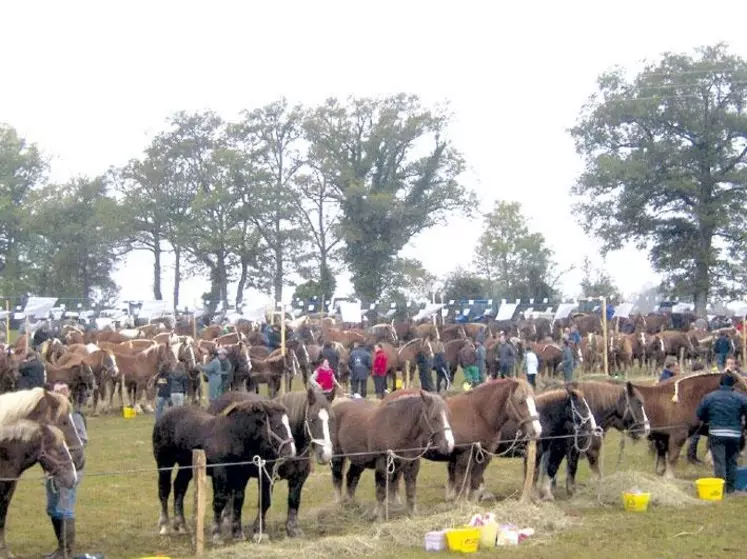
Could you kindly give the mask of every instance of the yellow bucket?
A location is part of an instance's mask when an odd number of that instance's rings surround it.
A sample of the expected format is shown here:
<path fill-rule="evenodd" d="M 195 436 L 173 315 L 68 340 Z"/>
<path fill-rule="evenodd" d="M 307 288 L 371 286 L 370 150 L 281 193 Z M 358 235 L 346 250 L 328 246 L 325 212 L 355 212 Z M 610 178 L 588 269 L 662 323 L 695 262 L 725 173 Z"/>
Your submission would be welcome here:
<path fill-rule="evenodd" d="M 631 512 L 645 512 L 647 510 L 651 495 L 650 493 L 631 493 L 625 492 L 623 495 L 624 510 Z"/>
<path fill-rule="evenodd" d="M 130 407 L 124 407 L 123 410 L 123 417 L 126 419 L 131 419 L 136 417 L 136 412 L 134 408 Z"/>
<path fill-rule="evenodd" d="M 482 549 L 492 549 L 496 547 L 496 541 L 499 527 L 497 523 L 491 522 L 480 527 L 480 532 L 479 547 Z"/>
<path fill-rule="evenodd" d="M 461 528 L 449 530 L 446 533 L 447 545 L 449 550 L 464 553 L 473 553 L 477 552 L 481 534 L 480 529 L 467 526 Z"/>
<path fill-rule="evenodd" d="M 397 378 L 395 381 L 395 388 L 399 390 L 403 388 L 403 383 L 402 379 Z"/>
<path fill-rule="evenodd" d="M 725 482 L 722 478 L 700 478 L 695 481 L 698 496 L 701 500 L 714 501 L 719 501 L 723 499 L 724 486 Z"/>

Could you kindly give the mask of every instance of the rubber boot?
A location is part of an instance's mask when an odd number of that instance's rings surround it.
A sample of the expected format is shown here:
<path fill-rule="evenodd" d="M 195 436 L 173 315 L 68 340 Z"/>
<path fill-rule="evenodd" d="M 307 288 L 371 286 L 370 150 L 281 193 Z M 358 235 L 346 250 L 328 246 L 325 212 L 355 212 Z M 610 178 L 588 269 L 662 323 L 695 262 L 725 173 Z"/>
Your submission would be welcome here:
<path fill-rule="evenodd" d="M 67 559 L 72 559 L 75 545 L 76 530 L 75 519 L 63 519 L 62 531 L 64 548 L 65 553 L 63 558 Z"/>
<path fill-rule="evenodd" d="M 700 438 L 699 434 L 694 434 L 688 441 L 687 460 L 692 464 L 702 465 L 703 463 L 697 456 L 697 451 L 698 443 Z"/>
<path fill-rule="evenodd" d="M 58 544 L 58 546 L 56 550 L 44 556 L 44 559 L 53 559 L 62 555 L 62 519 L 50 517 Z"/>

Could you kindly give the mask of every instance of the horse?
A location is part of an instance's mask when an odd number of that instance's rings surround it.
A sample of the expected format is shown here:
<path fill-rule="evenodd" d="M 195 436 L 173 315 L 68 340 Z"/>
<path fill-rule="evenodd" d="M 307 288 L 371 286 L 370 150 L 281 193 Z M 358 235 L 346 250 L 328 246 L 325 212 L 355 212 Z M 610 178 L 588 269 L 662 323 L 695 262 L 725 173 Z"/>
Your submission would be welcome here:
<path fill-rule="evenodd" d="M 264 359 L 251 359 L 252 367 L 252 371 L 249 375 L 247 385 L 247 390 L 259 393 L 259 384 L 267 384 L 270 397 L 273 398 L 280 391 L 283 375 L 295 375 L 299 368 L 298 360 L 294 352 L 287 352 L 284 356 L 281 350 L 276 350 Z"/>
<path fill-rule="evenodd" d="M 297 363 L 297 370 L 293 376 L 288 376 L 287 381 L 286 388 L 288 392 L 292 392 L 292 384 L 294 376 L 300 370 L 305 388 L 308 383 L 308 379 L 313 371 L 313 366 L 311 357 L 306 345 L 301 338 L 296 337 L 286 341 L 286 350 L 294 353 Z"/>
<path fill-rule="evenodd" d="M 115 352 L 116 360 L 121 373 L 120 390 L 123 385 L 128 398 L 133 406 L 139 406 L 140 398 L 145 398 L 148 385 L 157 375 L 162 366 L 172 370 L 176 365 L 176 359 L 171 349 L 166 346 L 156 344 L 134 355 L 128 355 Z M 120 397 L 124 403 L 124 395 L 120 391 Z"/>
<path fill-rule="evenodd" d="M 106 402 L 107 389 L 111 389 L 109 394 L 113 395 L 114 387 L 118 381 L 120 373 L 113 353 L 109 350 L 104 350 L 93 344 L 88 344 L 68 348 L 68 352 L 59 359 L 57 364 L 61 366 L 82 363 L 91 368 L 95 383 L 95 388 L 93 392 L 93 413 L 96 413 L 99 400 Z M 111 405 L 111 395 L 109 403 Z"/>
<path fill-rule="evenodd" d="M 667 478 L 674 478 L 673 470 L 676 465 L 682 447 L 689 437 L 699 429 L 701 423 L 696 414 L 697 406 L 705 395 L 718 389 L 722 373 L 702 373 L 683 377 L 676 377 L 655 385 L 634 384 L 644 398 L 646 412 L 650 420 L 651 430 L 649 439 L 653 441 L 656 454 L 655 472 L 659 475 L 663 475 Z M 737 373 L 735 389 L 747 393 L 747 381 Z"/>
<path fill-rule="evenodd" d="M 341 499 L 343 471 L 346 459 L 350 461 L 347 473 L 347 499 L 352 500 L 364 469 L 374 469 L 377 505 L 375 515 L 377 519 L 382 519 L 382 509 L 386 495 L 386 480 L 401 471 L 405 481 L 408 514 L 412 515 L 415 511 L 416 485 L 422 454 L 433 447 L 443 454 L 450 454 L 454 449 L 454 436 L 450 425 L 449 408 L 440 396 L 420 390 L 384 403 L 380 403 L 363 400 L 338 399 L 333 406 L 335 417 L 333 433 L 333 442 L 335 455 L 332 459 L 332 478 L 337 502 Z"/>
<path fill-rule="evenodd" d="M 252 400 L 232 403 L 217 416 L 195 407 L 170 408 L 155 424 L 152 437 L 154 457 L 158 468 L 158 489 L 161 506 L 159 530 L 162 535 L 168 533 L 168 501 L 171 490 L 171 473 L 174 466 L 179 466 L 174 483 L 174 530 L 186 529 L 183 506 L 184 497 L 192 476 L 192 450 L 198 448 L 204 449 L 208 466 L 207 474 L 212 477 L 214 522 L 212 536 L 215 543 L 221 543 L 221 516 L 230 496 L 233 496 L 233 520 L 232 533 L 234 538 L 242 539 L 241 515 L 248 476 L 246 471 L 254 467 L 254 475 L 259 478 L 263 502 L 269 502 L 271 495 L 271 480 L 264 474 L 258 475 L 257 466 L 245 467 L 234 464 L 252 462 L 256 456 L 263 460 L 274 460 L 295 457 L 296 449 L 285 406 L 269 400 Z"/>
<path fill-rule="evenodd" d="M 59 366 L 51 363 L 45 363 L 46 377 L 46 383 L 50 388 L 56 383 L 64 383 L 69 386 L 74 402 L 79 405 L 83 405 L 87 401 L 90 394 L 96 390 L 96 383 L 93 371 L 88 364 L 80 360 L 63 366 Z"/>
<path fill-rule="evenodd" d="M 328 464 L 332 456 L 332 446 L 330 431 L 331 409 L 328 400 L 321 392 L 310 386 L 306 391 L 287 393 L 275 399 L 288 410 L 289 423 L 298 454 L 295 460 L 282 463 L 277 470 L 277 478 L 287 480 L 288 486 L 288 510 L 286 524 L 287 537 L 298 537 L 304 535 L 298 523 L 298 515 L 303 487 L 311 471 L 311 456 L 314 455 L 317 463 L 322 465 Z M 207 411 L 217 415 L 230 404 L 258 398 L 255 394 L 230 392 L 223 395 L 211 404 Z M 261 524 L 266 526 L 265 515 L 270 506 L 270 502 L 263 499 L 262 506 L 253 525 L 254 533 L 258 531 L 261 515 Z"/>
<path fill-rule="evenodd" d="M 0 425 L 0 489 L 0 557 L 12 557 L 6 543 L 5 531 L 8 509 L 19 479 L 22 473 L 37 463 L 41 465 L 46 475 L 62 487 L 73 488 L 77 481 L 77 473 L 72 456 L 65 441 L 65 437 L 61 430 L 51 425 L 23 419 L 11 423 Z"/>
<path fill-rule="evenodd" d="M 11 424 L 20 420 L 29 420 L 52 425 L 58 428 L 63 432 L 66 443 L 72 455 L 76 469 L 84 466 L 83 444 L 75 427 L 72 417 L 73 407 L 69 400 L 63 395 L 40 388 L 35 388 L 28 390 L 22 390 L 0 395 L 0 426 Z"/>
<path fill-rule="evenodd" d="M 447 341 L 444 345 L 445 360 L 447 361 L 449 368 L 450 382 L 453 383 L 457 369 L 466 361 L 468 353 L 474 362 L 476 359 L 476 349 L 474 344 L 470 338 L 465 337 Z"/>
<path fill-rule="evenodd" d="M 629 382 L 622 384 L 617 384 L 610 382 L 585 381 L 569 383 L 570 385 L 582 391 L 596 422 L 597 426 L 605 433 L 611 428 L 628 433 L 634 440 L 650 434 L 650 423 L 644 407 L 644 399 L 640 391 Z M 575 492 L 575 480 L 580 454 L 579 449 L 574 445 L 567 445 L 567 466 L 566 491 L 570 496 Z M 603 438 L 594 436 L 591 445 L 585 452 L 591 470 L 599 480 L 602 475 L 598 462 L 600 456 Z M 551 447 L 556 443 L 551 442 Z"/>
<path fill-rule="evenodd" d="M 66 353 L 67 349 L 65 345 L 57 338 L 50 338 L 42 343 L 38 351 L 41 358 L 47 362 L 52 363 L 56 363 L 58 359 Z"/>
<path fill-rule="evenodd" d="M 386 375 L 391 379 L 392 385 L 392 391 L 397 389 L 396 382 L 398 377 L 398 373 L 406 367 L 408 363 L 412 364 L 413 371 L 418 353 L 424 352 L 433 358 L 433 349 L 429 338 L 414 338 L 398 348 L 386 343 L 380 344 L 387 357 L 388 370 Z"/>
<path fill-rule="evenodd" d="M 500 442 L 503 425 L 510 420 L 519 427 L 516 436 L 525 439 L 541 437 L 542 430 L 532 388 L 525 380 L 512 378 L 488 381 L 468 392 L 446 398 L 446 403 L 449 408 L 452 428 L 455 440 L 455 449 L 449 454 L 443 454 L 431 449 L 423 456 L 428 460 L 448 463 L 448 477 L 446 493 L 446 500 L 451 501 L 458 497 L 477 499 L 488 497 L 481 494 L 480 482 L 494 452 Z M 392 497 L 398 502 L 398 477 L 392 483 Z M 399 392 L 386 396 L 384 401 L 398 396 Z M 478 454 L 485 459 L 476 460 Z"/>

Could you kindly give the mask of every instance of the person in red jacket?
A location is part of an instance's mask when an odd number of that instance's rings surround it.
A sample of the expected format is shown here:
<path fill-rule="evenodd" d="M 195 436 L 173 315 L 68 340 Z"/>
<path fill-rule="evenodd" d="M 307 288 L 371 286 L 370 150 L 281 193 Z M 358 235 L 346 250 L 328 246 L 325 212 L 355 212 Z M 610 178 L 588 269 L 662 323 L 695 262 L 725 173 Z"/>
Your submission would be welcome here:
<path fill-rule="evenodd" d="M 383 399 L 386 391 L 386 378 L 388 367 L 388 363 L 387 356 L 380 344 L 375 345 L 375 353 L 372 370 L 372 374 L 374 382 L 375 392 L 379 399 Z"/>
<path fill-rule="evenodd" d="M 338 382 L 335 376 L 334 370 L 331 368 L 328 360 L 324 359 L 320 366 L 313 372 L 310 380 L 311 384 L 322 390 L 331 402 L 334 398 L 334 391 L 335 387 L 339 387 L 342 391 L 342 387 Z"/>

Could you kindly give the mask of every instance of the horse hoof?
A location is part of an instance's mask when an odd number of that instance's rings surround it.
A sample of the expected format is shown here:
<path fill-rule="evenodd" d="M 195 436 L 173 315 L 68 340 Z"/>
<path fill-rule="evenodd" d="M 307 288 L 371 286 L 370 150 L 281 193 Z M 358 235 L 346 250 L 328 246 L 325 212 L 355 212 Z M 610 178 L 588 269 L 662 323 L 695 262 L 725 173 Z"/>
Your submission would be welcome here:
<path fill-rule="evenodd" d="M 219 534 L 213 534 L 212 539 L 212 544 L 216 546 L 220 546 L 224 544 L 223 539 L 221 535 Z"/>
<path fill-rule="evenodd" d="M 479 498 L 479 501 L 493 501 L 497 500 L 496 496 L 492 493 L 491 492 L 483 491 Z"/>
<path fill-rule="evenodd" d="M 246 538 L 245 534 L 242 529 L 238 531 L 234 531 L 232 534 L 232 537 L 234 541 L 242 541 L 246 540 Z"/>
<path fill-rule="evenodd" d="M 170 532 L 169 526 L 166 524 L 162 525 L 161 524 L 159 531 L 159 535 L 168 535 Z"/>
<path fill-rule="evenodd" d="M 270 540 L 268 535 L 265 533 L 255 533 L 252 537 L 252 541 L 257 544 L 262 543 L 269 543 Z"/>
<path fill-rule="evenodd" d="M 0 559 L 15 559 L 15 556 L 11 553 L 9 549 L 5 547 L 1 548 L 0 549 Z"/>
<path fill-rule="evenodd" d="M 286 533 L 289 538 L 302 538 L 306 536 L 299 526 L 286 526 Z"/>
<path fill-rule="evenodd" d="M 548 492 L 549 493 L 542 493 L 540 496 L 540 501 L 545 502 L 550 502 L 554 501 L 554 496 L 552 493 Z"/>

